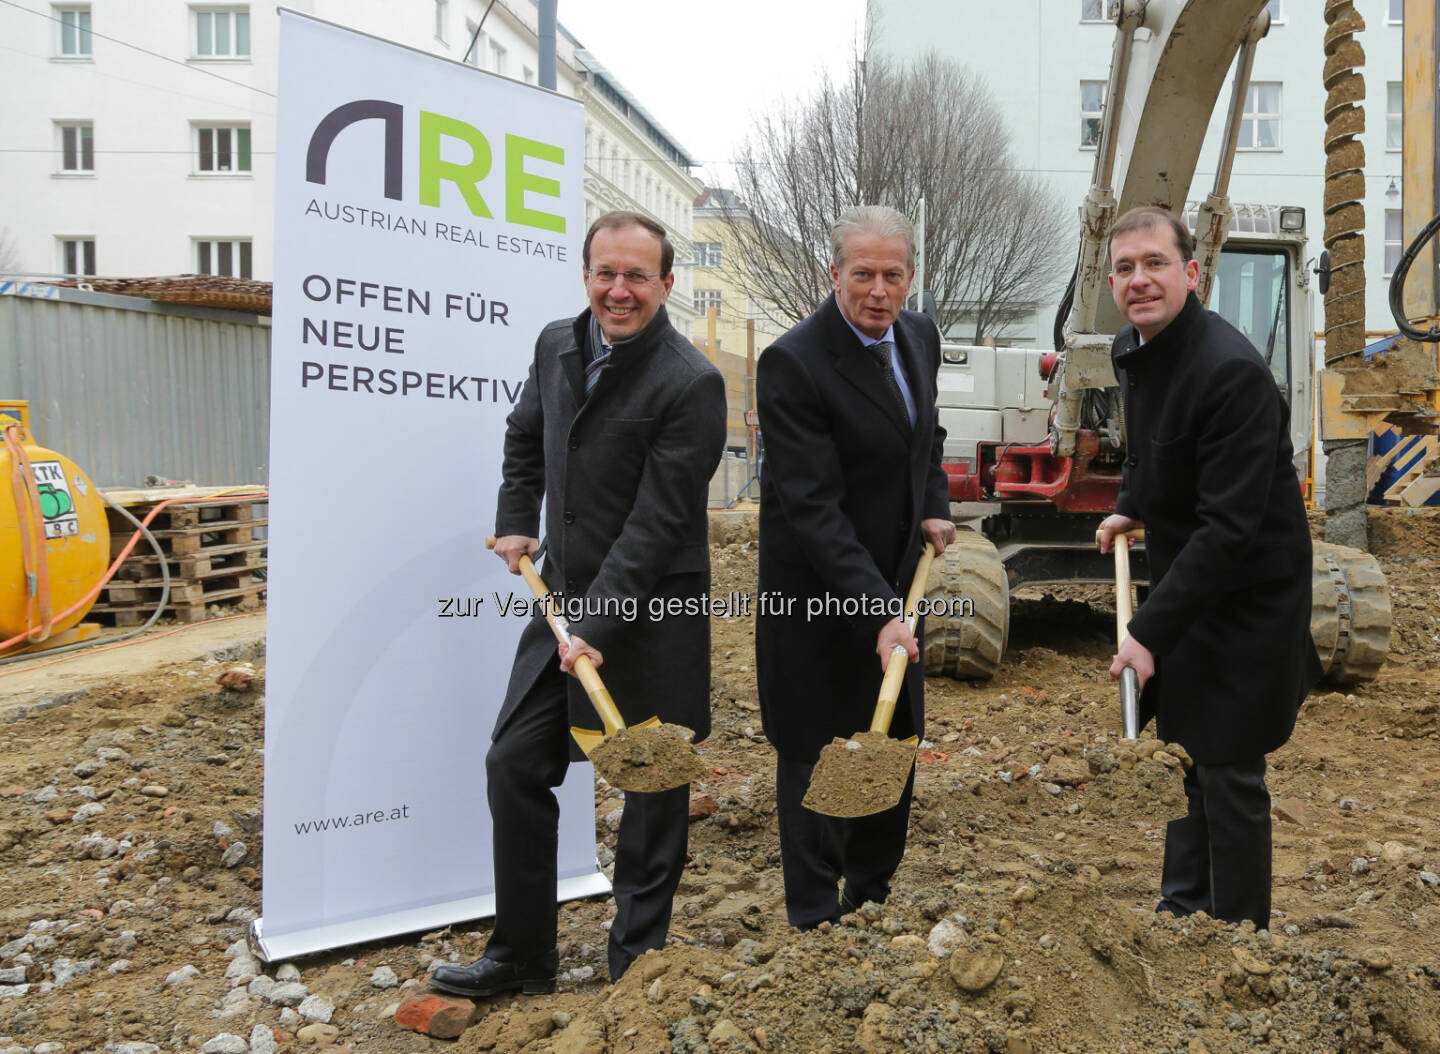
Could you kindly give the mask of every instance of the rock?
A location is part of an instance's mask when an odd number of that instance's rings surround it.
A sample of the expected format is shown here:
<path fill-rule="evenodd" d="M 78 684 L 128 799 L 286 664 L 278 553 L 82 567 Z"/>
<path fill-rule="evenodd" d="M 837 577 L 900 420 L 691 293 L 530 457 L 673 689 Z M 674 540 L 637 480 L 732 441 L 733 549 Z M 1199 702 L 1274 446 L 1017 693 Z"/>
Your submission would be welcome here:
<path fill-rule="evenodd" d="M 105 807 L 97 802 L 87 802 L 76 809 L 71 817 L 71 823 L 80 823 L 102 814 L 105 812 Z"/>
<path fill-rule="evenodd" d="M 709 1032 L 707 1036 L 708 1042 L 715 1046 L 733 1046 L 737 1048 L 742 1048 L 748 1044 L 749 1038 L 744 1031 L 728 1019 L 721 1018 Z"/>
<path fill-rule="evenodd" d="M 280 964 L 275 973 L 275 979 L 279 982 L 301 981 L 301 974 L 298 968 L 292 963 L 287 963 Z"/>
<path fill-rule="evenodd" d="M 275 1054 L 277 1047 L 275 1032 L 268 1026 L 263 1024 L 258 1024 L 252 1029 L 249 1039 L 249 1046 L 250 1054 Z"/>
<path fill-rule="evenodd" d="M 950 974 L 956 985 L 964 991 L 974 993 L 982 992 L 997 980 L 1003 968 L 1004 958 L 999 948 L 987 946 L 977 951 L 958 949 L 952 953 L 950 961 Z"/>
<path fill-rule="evenodd" d="M 398 1026 L 436 1038 L 449 1039 L 458 1037 L 474 1020 L 477 1008 L 475 1002 L 468 999 L 426 992 L 428 993 L 402 1001 L 393 1018 Z"/>
<path fill-rule="evenodd" d="M 186 965 L 165 976 L 165 982 L 173 987 L 187 984 L 199 975 L 200 971 L 194 965 Z"/>
<path fill-rule="evenodd" d="M 98 759 L 89 759 L 78 764 L 71 770 L 77 778 L 87 779 L 107 767 L 108 762 Z"/>
<path fill-rule="evenodd" d="M 1274 969 L 1271 965 L 1259 959 L 1241 947 L 1237 945 L 1232 947 L 1232 956 L 1247 974 L 1262 976 L 1270 974 Z"/>
<path fill-rule="evenodd" d="M 263 997 L 272 1004 L 279 1006 L 297 1006 L 307 998 L 309 993 L 305 985 L 294 981 L 275 984 Z"/>
<path fill-rule="evenodd" d="M 1273 816 L 1279 821 L 1303 827 L 1313 826 L 1313 819 L 1310 808 L 1303 802 L 1294 798 L 1287 798 L 1274 802 L 1271 811 Z"/>
<path fill-rule="evenodd" d="M 701 794 L 691 797 L 689 805 L 689 821 L 693 823 L 699 820 L 707 818 L 715 813 L 718 807 L 716 800 L 711 794 Z"/>
<path fill-rule="evenodd" d="M 927 946 L 932 955 L 940 959 L 949 957 L 957 948 L 962 946 L 967 940 L 966 925 L 968 921 L 963 915 L 952 915 L 950 918 L 943 919 L 932 928 L 928 937 Z"/>
<path fill-rule="evenodd" d="M 60 987 L 74 979 L 89 973 L 95 964 L 95 960 L 74 961 L 68 958 L 62 957 L 56 959 L 51 967 L 53 982 L 56 987 Z"/>
<path fill-rule="evenodd" d="M 276 981 L 262 973 L 252 979 L 247 986 L 247 991 L 251 994 L 265 999 L 276 986 Z"/>
<path fill-rule="evenodd" d="M 233 868 L 239 865 L 248 854 L 248 850 L 244 842 L 235 841 L 223 852 L 221 859 L 222 865 L 227 868 Z"/>
<path fill-rule="evenodd" d="M 155 798 L 159 798 L 168 796 L 170 792 L 168 788 L 162 785 L 154 784 L 142 786 L 139 792 L 142 796 Z"/>
<path fill-rule="evenodd" d="M 248 1054 L 249 1046 L 245 1039 L 232 1033 L 221 1033 L 206 1042 L 200 1049 L 202 1054 Z"/>
<path fill-rule="evenodd" d="M 261 973 L 262 968 L 260 962 L 252 955 L 246 953 L 235 958 L 226 969 L 225 978 L 247 984 Z"/>
<path fill-rule="evenodd" d="M 297 1009 L 301 1016 L 313 1021 L 324 1023 L 329 1023 L 335 1011 L 335 1006 L 331 1001 L 317 994 L 310 994 L 298 1005 Z"/>
<path fill-rule="evenodd" d="M 1368 967 L 1378 971 L 1390 968 L 1393 964 L 1393 958 L 1387 950 L 1382 948 L 1368 948 L 1359 952 L 1356 957 L 1361 962 Z"/>
<path fill-rule="evenodd" d="M 1033 885 L 1022 883 L 1011 893 L 1010 898 L 1011 903 L 1016 904 L 1029 903 L 1034 901 L 1038 895 L 1037 891 Z"/>
<path fill-rule="evenodd" d="M 26 979 L 26 970 L 24 966 L 16 966 L 7 968 L 0 969 L 0 984 L 17 984 L 24 983 Z"/>
<path fill-rule="evenodd" d="M 1042 778 L 1049 783 L 1069 786 L 1073 787 L 1088 782 L 1091 777 L 1088 764 L 1079 759 L 1073 758 L 1063 754 L 1056 754 L 1043 765 Z"/>
<path fill-rule="evenodd" d="M 398 977 L 392 968 L 383 965 L 376 968 L 370 976 L 370 983 L 374 988 L 385 989 L 396 987 L 399 983 Z"/>
<path fill-rule="evenodd" d="M 339 1029 L 334 1025 L 316 1022 L 299 1028 L 296 1033 L 296 1038 L 303 1046 L 311 1046 L 324 1047 L 333 1045 L 339 1036 Z"/>
<path fill-rule="evenodd" d="M 1383 860 L 1389 863 L 1398 863 L 1419 852 L 1417 848 L 1395 841 L 1387 841 L 1383 844 L 1381 855 Z"/>
<path fill-rule="evenodd" d="M 253 689 L 255 674 L 253 668 L 241 666 L 228 670 L 217 678 L 216 684 L 229 691 L 236 692 L 247 692 Z"/>

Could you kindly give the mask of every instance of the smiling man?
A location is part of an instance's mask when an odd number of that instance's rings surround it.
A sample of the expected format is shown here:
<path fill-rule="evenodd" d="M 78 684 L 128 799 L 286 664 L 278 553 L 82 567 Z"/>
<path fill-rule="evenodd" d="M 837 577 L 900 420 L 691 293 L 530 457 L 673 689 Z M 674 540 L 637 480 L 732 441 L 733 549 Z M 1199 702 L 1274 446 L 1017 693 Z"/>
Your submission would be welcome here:
<path fill-rule="evenodd" d="M 1154 714 L 1159 737 L 1182 744 L 1196 762 L 1185 778 L 1189 815 L 1168 825 L 1159 908 L 1181 916 L 1202 910 L 1213 917 L 1268 928 L 1271 891 L 1270 799 L 1265 783 L 1266 755 L 1288 741 L 1301 701 L 1322 673 L 1309 628 L 1311 605 L 1311 545 L 1289 433 L 1289 409 L 1261 356 L 1244 336 L 1196 298 L 1199 270 L 1190 233 L 1170 212 L 1154 207 L 1132 209 L 1117 220 L 1110 237 L 1111 287 L 1115 304 L 1131 322 L 1114 339 L 1113 358 L 1124 401 L 1127 454 L 1115 513 L 1101 524 L 1100 549 L 1109 553 L 1115 534 L 1144 526 L 1152 589 L 1129 624 L 1129 636 L 1111 662 L 1110 678 L 1133 666 L 1142 687 L 1142 725 Z"/>
<path fill-rule="evenodd" d="M 494 927 L 483 958 L 468 966 L 441 966 L 430 979 L 436 989 L 479 998 L 517 989 L 529 995 L 554 991 L 557 971 L 557 804 L 554 794 L 571 760 L 581 759 L 568 729 L 599 724 L 571 665 L 581 651 L 597 663 L 628 726 L 652 716 L 693 729 L 697 742 L 709 732 L 709 621 L 705 615 L 628 619 L 624 612 L 696 601 L 709 590 L 707 489 L 724 446 L 726 401 L 722 374 L 669 323 L 664 305 L 673 283 L 673 250 L 663 227 L 639 213 L 610 212 L 596 219 L 583 243 L 584 281 L 590 307 L 577 317 L 551 323 L 540 333 L 526 384 L 507 422 L 502 482 L 497 503 L 495 552 L 517 574 L 519 557 L 537 552 L 543 498 L 548 546 L 542 574 L 551 589 L 583 602 L 582 611 L 618 613 L 575 621 L 570 648 L 557 645 L 538 611 L 523 631 L 486 762 L 487 790 L 493 830 L 496 901 Z M 689 785 L 658 793 L 626 793 L 612 884 L 617 907 L 607 953 L 611 978 L 618 979 L 638 955 L 664 944 L 687 849 Z"/>
<path fill-rule="evenodd" d="M 870 900 L 883 901 L 905 848 L 914 773 L 898 806 L 877 815 L 846 821 L 819 815 L 801 804 L 822 746 L 869 726 L 887 657 L 895 645 L 904 646 L 915 664 L 920 647 L 898 615 L 926 538 L 941 552 L 954 539 L 946 477 L 939 463 L 944 436 L 935 413 L 940 334 L 928 317 L 901 309 L 914 273 L 914 236 L 909 220 L 891 208 L 854 207 L 839 218 L 831 232 L 833 296 L 763 353 L 756 366 L 759 421 L 766 448 L 761 480 L 759 587 L 762 597 L 756 625 L 757 672 L 764 731 L 777 752 L 777 802 L 787 913 L 791 925 L 808 930 Z M 923 669 L 910 666 L 891 732 L 901 738 L 923 731 Z M 824 605 L 824 613 L 812 617 L 810 600 Z"/>

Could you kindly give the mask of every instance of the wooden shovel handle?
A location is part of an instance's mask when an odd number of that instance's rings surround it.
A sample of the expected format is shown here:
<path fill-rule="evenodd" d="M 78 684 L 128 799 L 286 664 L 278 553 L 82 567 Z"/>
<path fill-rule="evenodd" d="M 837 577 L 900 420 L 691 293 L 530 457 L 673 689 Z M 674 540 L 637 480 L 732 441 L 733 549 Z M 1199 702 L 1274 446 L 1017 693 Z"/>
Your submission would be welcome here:
<path fill-rule="evenodd" d="M 625 728 L 623 719 L 589 656 L 581 654 L 574 661 L 573 668 L 603 723 L 605 735 L 610 735 Z M 552 606 L 551 592 L 528 555 L 521 555 L 518 561 L 519 570 L 536 598 L 542 602 L 546 613 L 547 623 L 558 641 L 569 646 L 571 642 L 565 621 Z M 486 541 L 487 548 L 493 550 L 498 538 L 490 535 Z"/>
<path fill-rule="evenodd" d="M 1119 533 L 1114 537 L 1114 552 L 1116 575 L 1117 646 L 1123 643 L 1129 637 L 1128 624 L 1133 616 L 1132 588 L 1129 555 L 1131 542 L 1143 540 L 1143 528 L 1132 531 Z"/>
<path fill-rule="evenodd" d="M 909 662 L 909 658 L 904 649 L 897 646 L 888 659 L 885 673 L 870 730 L 875 732 L 888 733 Z M 906 600 L 905 611 L 905 622 L 912 635 L 918 622 L 917 606 L 923 594 L 935 553 L 932 543 L 926 541 Z"/>

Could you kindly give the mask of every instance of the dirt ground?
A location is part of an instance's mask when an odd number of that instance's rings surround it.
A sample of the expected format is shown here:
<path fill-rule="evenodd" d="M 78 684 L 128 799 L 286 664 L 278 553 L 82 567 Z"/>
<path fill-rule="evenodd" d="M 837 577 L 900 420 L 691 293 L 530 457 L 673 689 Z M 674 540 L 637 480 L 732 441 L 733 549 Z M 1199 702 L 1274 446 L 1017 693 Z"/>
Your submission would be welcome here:
<path fill-rule="evenodd" d="M 1085 758 L 1118 735 L 1118 693 L 1104 678 L 1115 617 L 1105 590 L 1028 591 L 1014 600 L 1009 655 L 992 682 L 929 681 L 927 739 L 921 743 L 910 847 L 891 897 L 826 931 L 799 935 L 784 924 L 773 798 L 773 756 L 760 734 L 749 622 L 714 620 L 714 734 L 700 749 L 707 774 L 694 787 L 691 861 L 679 892 L 670 946 L 641 960 L 617 986 L 604 982 L 608 897 L 563 906 L 560 991 L 551 996 L 486 1000 L 459 1040 L 438 1040 L 398 1027 L 393 1013 L 434 964 L 477 957 L 489 928 L 483 921 L 314 956 L 283 970 L 249 961 L 241 937 L 260 907 L 262 694 L 218 688 L 226 663 L 192 662 L 139 671 L 92 686 L 80 699 L 0 724 L 0 1052 L 273 1051 L 337 1043 L 355 1051 L 861 1051 L 1432 1051 L 1440 1051 L 1440 765 L 1436 747 L 1440 684 L 1440 513 L 1381 510 L 1372 518 L 1372 540 L 1392 586 L 1394 626 L 1390 659 L 1376 682 L 1310 697 L 1291 743 L 1273 756 L 1275 915 L 1270 930 L 1155 914 L 1164 823 L 1133 812 L 1085 778 Z M 712 522 L 714 592 L 755 590 L 754 519 L 719 515 Z M 608 858 L 621 799 L 602 785 L 596 792 L 602 859 Z"/>

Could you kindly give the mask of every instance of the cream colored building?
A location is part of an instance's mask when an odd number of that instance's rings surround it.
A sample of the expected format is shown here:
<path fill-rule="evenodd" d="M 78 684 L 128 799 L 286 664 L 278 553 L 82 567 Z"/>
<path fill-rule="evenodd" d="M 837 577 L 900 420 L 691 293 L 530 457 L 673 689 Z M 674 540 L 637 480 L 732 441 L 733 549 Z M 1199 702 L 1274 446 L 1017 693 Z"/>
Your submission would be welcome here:
<path fill-rule="evenodd" d="M 747 294 L 736 275 L 743 262 L 743 255 L 736 251 L 723 214 L 726 207 L 737 208 L 729 191 L 706 187 L 694 204 L 693 308 L 695 314 L 691 339 L 720 367 L 726 378 L 730 411 L 729 448 L 745 449 L 746 410 L 753 407 L 754 359 L 789 327 L 771 307 L 770 311 Z"/>

